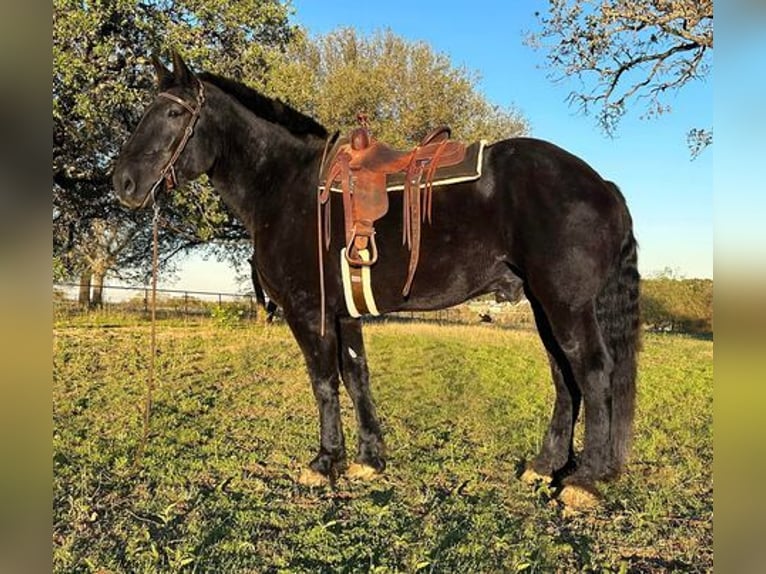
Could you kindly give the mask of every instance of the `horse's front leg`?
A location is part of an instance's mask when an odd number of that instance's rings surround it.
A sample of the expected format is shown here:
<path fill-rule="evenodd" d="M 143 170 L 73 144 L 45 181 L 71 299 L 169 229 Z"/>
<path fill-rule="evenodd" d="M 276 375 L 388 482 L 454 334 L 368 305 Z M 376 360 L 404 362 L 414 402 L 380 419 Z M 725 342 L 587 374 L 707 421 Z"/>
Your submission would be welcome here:
<path fill-rule="evenodd" d="M 380 425 L 370 390 L 368 370 L 360 319 L 340 318 L 338 322 L 338 340 L 339 363 L 343 381 L 355 408 L 358 431 L 358 446 L 355 461 L 349 468 L 347 473 L 350 478 L 367 479 L 385 470 L 384 447 Z"/>
<path fill-rule="evenodd" d="M 309 468 L 303 470 L 298 482 L 311 486 L 318 486 L 333 481 L 346 470 L 346 459 L 344 439 L 341 421 L 338 391 L 339 387 L 337 335 L 333 329 L 328 329 L 324 336 L 320 335 L 318 321 L 312 323 L 310 314 L 306 316 L 299 313 L 292 313 L 285 309 L 285 317 L 304 355 L 319 413 L 320 431 L 320 443 L 319 452 L 309 464 Z"/>

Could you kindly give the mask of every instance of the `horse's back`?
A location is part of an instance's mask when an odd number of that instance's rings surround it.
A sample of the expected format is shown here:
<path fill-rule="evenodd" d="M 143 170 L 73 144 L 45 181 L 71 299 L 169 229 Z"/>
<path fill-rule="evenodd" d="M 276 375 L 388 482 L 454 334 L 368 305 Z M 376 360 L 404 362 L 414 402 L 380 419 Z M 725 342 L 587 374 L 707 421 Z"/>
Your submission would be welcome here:
<path fill-rule="evenodd" d="M 547 141 L 528 137 L 518 137 L 497 142 L 488 147 L 487 160 L 492 164 L 490 168 L 495 174 L 504 174 L 511 178 L 513 188 L 509 190 L 514 204 L 518 201 L 560 212 L 562 207 L 575 202 L 582 202 L 606 211 L 625 204 L 614 184 L 603 179 L 596 170 L 579 157 L 564 149 Z M 507 195 L 503 200 L 509 200 Z"/>

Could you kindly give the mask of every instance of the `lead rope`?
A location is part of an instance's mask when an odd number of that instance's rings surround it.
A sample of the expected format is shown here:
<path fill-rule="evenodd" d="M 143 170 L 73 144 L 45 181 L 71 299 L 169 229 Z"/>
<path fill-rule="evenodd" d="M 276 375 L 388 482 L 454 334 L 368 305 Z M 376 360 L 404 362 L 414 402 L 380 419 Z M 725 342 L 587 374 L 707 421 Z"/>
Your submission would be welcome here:
<path fill-rule="evenodd" d="M 176 95 L 163 92 L 158 95 L 174 101 L 189 111 L 191 115 L 182 136 L 169 161 L 161 171 L 158 178 L 143 201 L 141 207 L 145 207 L 150 198 L 153 206 L 152 235 L 153 239 L 152 254 L 151 316 L 151 334 L 149 370 L 146 388 L 143 417 L 143 430 L 134 465 L 135 467 L 139 465 L 145 449 L 150 431 L 150 421 L 155 383 L 156 333 L 156 300 L 158 265 L 158 232 L 160 217 L 160 206 L 156 199 L 156 191 L 164 182 L 168 192 L 172 191 L 177 182 L 174 166 L 192 135 L 205 100 L 204 84 L 198 80 L 198 92 L 196 98 L 197 105 L 195 109 Z"/>
<path fill-rule="evenodd" d="M 152 237 L 153 241 L 152 250 L 151 308 L 150 349 L 149 370 L 146 387 L 146 393 L 144 402 L 142 438 L 136 455 L 135 466 L 139 465 L 147 444 L 150 431 L 150 422 L 155 380 L 156 336 L 156 301 L 158 266 L 158 232 L 160 217 L 160 207 L 154 197 L 154 187 L 151 194 L 153 202 Z"/>

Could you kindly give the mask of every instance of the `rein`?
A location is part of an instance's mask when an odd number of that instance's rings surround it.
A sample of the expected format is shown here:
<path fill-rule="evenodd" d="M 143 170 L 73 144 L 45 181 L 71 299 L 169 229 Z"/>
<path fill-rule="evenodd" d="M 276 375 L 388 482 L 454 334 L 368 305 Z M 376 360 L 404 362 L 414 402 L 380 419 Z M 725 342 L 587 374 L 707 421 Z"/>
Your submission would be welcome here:
<path fill-rule="evenodd" d="M 153 205 L 152 232 L 152 263 L 151 296 L 150 349 L 149 370 L 146 387 L 146 393 L 144 401 L 142 436 L 134 463 L 134 468 L 139 465 L 147 443 L 150 431 L 150 418 L 153 401 L 153 396 L 155 385 L 155 363 L 157 351 L 156 340 L 156 301 L 158 266 L 158 234 L 160 218 L 160 204 L 154 201 Z M 152 199 L 154 200 L 154 194 L 152 190 Z"/>
<path fill-rule="evenodd" d="M 317 222 L 318 238 L 317 236 L 320 291 L 320 336 L 324 338 L 325 332 L 326 310 L 326 300 L 322 240 L 322 204 L 329 199 L 329 185 L 323 193 L 317 193 Z M 336 133 L 327 138 L 320 164 L 319 178 L 320 182 L 323 174 L 331 142 L 337 138 L 338 134 Z M 329 204 L 327 212 L 329 214 Z"/>
<path fill-rule="evenodd" d="M 144 404 L 142 437 L 135 461 L 135 466 L 139 464 L 148 441 L 150 430 L 150 418 L 153 401 L 153 394 L 155 386 L 155 361 L 157 352 L 156 339 L 156 301 L 158 266 L 158 235 L 160 220 L 160 207 L 156 197 L 156 191 L 164 181 L 167 192 L 171 192 L 177 185 L 177 179 L 175 173 L 175 164 L 193 134 L 195 124 L 199 118 L 205 99 L 204 88 L 202 82 L 198 80 L 199 89 L 196 98 L 196 108 L 192 106 L 180 98 L 167 92 L 161 92 L 157 97 L 164 97 L 180 105 L 190 113 L 190 117 L 184 130 L 181 138 L 169 160 L 164 166 L 155 182 L 142 203 L 141 207 L 145 207 L 150 199 L 153 208 L 152 231 L 152 261 L 150 351 L 149 369 Z"/>

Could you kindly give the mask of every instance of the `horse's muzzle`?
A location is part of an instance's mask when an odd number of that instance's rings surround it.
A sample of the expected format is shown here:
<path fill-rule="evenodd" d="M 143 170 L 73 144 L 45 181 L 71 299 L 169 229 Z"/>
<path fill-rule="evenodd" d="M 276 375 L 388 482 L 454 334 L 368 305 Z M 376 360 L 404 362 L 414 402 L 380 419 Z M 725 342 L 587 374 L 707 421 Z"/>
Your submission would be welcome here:
<path fill-rule="evenodd" d="M 146 202 L 146 193 L 140 193 L 136 180 L 125 167 L 117 165 L 113 174 L 112 181 L 115 195 L 121 204 L 132 209 L 138 209 L 145 206 Z"/>

